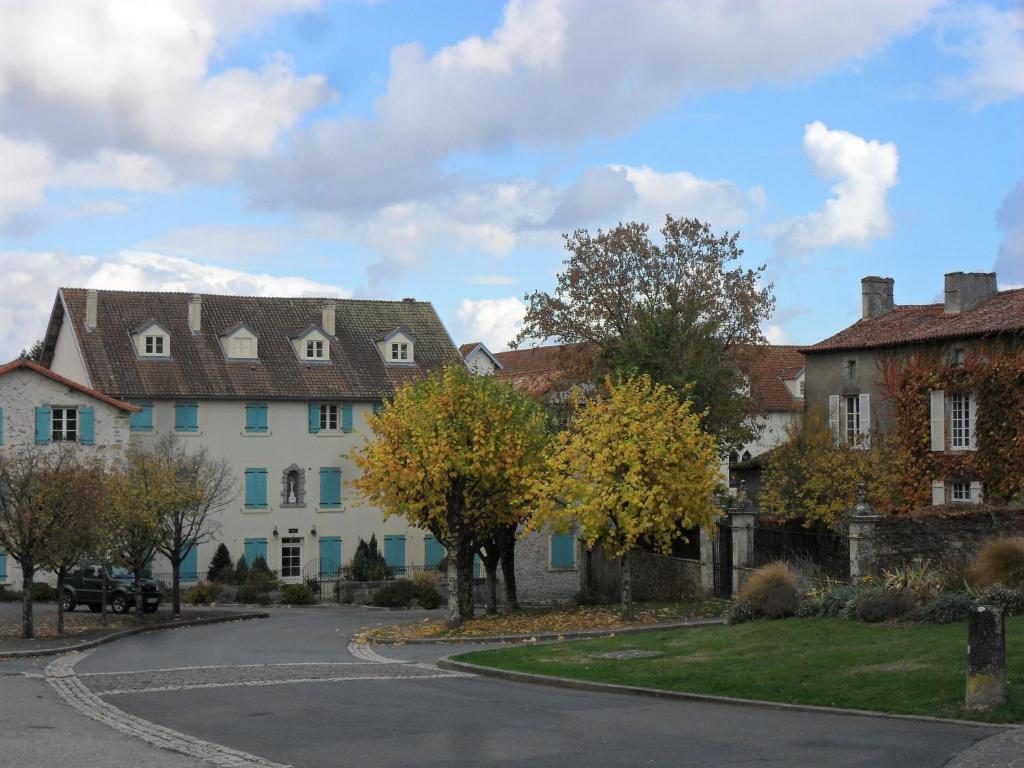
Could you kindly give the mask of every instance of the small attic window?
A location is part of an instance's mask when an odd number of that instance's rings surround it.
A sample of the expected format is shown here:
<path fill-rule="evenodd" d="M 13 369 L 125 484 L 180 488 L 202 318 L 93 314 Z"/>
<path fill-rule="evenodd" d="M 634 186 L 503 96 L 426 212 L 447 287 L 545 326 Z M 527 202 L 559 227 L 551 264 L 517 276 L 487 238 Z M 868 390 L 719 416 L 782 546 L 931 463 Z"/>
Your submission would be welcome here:
<path fill-rule="evenodd" d="M 409 358 L 409 347 L 408 343 L 403 342 L 399 343 L 391 343 L 391 361 L 407 361 Z"/>
<path fill-rule="evenodd" d="M 320 360 L 325 359 L 325 344 L 323 340 L 308 340 L 305 345 L 305 359 Z"/>
<path fill-rule="evenodd" d="M 147 335 L 144 339 L 144 344 L 145 354 L 150 355 L 163 355 L 165 347 L 164 344 L 164 337 L 159 335 Z"/>

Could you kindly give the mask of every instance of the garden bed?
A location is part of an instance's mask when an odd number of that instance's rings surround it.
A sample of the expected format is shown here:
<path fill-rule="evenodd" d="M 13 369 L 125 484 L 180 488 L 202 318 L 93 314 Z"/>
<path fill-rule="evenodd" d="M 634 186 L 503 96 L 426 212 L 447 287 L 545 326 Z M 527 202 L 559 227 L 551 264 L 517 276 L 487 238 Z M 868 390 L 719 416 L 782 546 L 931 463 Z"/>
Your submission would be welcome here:
<path fill-rule="evenodd" d="M 507 670 L 591 681 L 728 697 L 907 714 L 1004 722 L 1024 722 L 1024 617 L 1010 617 L 1007 622 L 1010 700 L 1006 706 L 985 715 L 964 712 L 966 623 L 941 625 L 867 624 L 839 619 L 815 619 L 753 622 L 735 626 L 710 627 L 591 640 L 475 652 L 456 656 L 457 660 Z M 656 656 L 616 659 L 597 656 L 622 651 L 654 652 Z"/>
<path fill-rule="evenodd" d="M 510 635 L 555 634 L 594 630 L 606 630 L 613 631 L 624 628 L 697 619 L 722 617 L 728 608 L 728 601 L 711 599 L 698 601 L 647 603 L 639 603 L 635 605 L 636 621 L 624 622 L 618 605 L 564 607 L 560 608 L 529 608 L 493 616 L 482 616 L 469 620 L 456 629 L 449 628 L 443 618 L 433 619 L 378 628 L 369 635 L 373 641 L 391 643 L 424 639 L 453 640 Z"/>

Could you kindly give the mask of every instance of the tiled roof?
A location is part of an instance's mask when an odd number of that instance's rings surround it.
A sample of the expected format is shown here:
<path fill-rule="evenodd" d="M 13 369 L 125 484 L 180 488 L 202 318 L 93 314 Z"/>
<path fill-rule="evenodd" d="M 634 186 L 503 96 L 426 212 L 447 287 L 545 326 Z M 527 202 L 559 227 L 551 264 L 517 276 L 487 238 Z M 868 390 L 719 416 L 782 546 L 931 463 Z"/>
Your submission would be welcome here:
<path fill-rule="evenodd" d="M 134 405 L 127 403 L 68 379 L 30 360 L 24 359 L 18 359 L 0 367 L 0 377 L 17 370 L 27 369 L 51 379 L 56 382 L 101 401 L 121 410 L 129 412 L 137 412 L 141 409 Z"/>
<path fill-rule="evenodd" d="M 804 365 L 804 356 L 798 347 L 783 345 L 771 345 L 758 349 L 748 368 L 751 381 L 751 395 L 766 411 L 799 410 L 804 407 L 804 401 L 791 393 L 784 381 L 796 379 Z"/>
<path fill-rule="evenodd" d="M 85 330 L 86 290 L 60 289 L 74 329 L 92 383 L 99 388 L 126 398 L 177 398 L 380 399 L 392 395 L 397 384 L 458 358 L 455 346 L 430 303 L 410 301 L 378 301 L 316 298 L 280 298 L 202 295 L 201 332 L 193 336 L 188 325 L 189 293 L 98 291 L 97 329 Z M 307 363 L 298 359 L 288 338 L 296 329 L 320 324 L 322 306 L 330 300 L 336 303 L 336 336 L 330 343 L 330 362 Z M 137 356 L 129 332 L 149 319 L 155 319 L 169 331 L 171 359 L 148 359 Z M 385 365 L 374 341 L 401 326 L 416 336 L 415 364 Z M 241 321 L 247 324 L 257 335 L 259 360 L 227 361 L 218 336 Z M 59 300 L 50 324 L 59 323 L 61 314 Z M 51 327 L 46 338 L 54 338 L 55 329 Z"/>
<path fill-rule="evenodd" d="M 465 358 L 474 350 L 479 346 L 481 342 L 471 342 L 459 345 L 459 352 L 461 357 Z"/>
<path fill-rule="evenodd" d="M 1024 289 L 1003 291 L 974 309 L 951 315 L 944 314 L 944 304 L 912 305 L 898 306 L 888 313 L 872 319 L 863 319 L 827 339 L 804 349 L 806 353 L 826 352 L 850 349 L 877 348 L 958 338 L 1024 332 Z"/>
<path fill-rule="evenodd" d="M 535 395 L 542 395 L 567 385 L 570 375 L 567 370 L 572 368 L 573 356 L 582 353 L 587 346 L 582 343 L 572 344 L 541 346 L 494 353 L 494 356 L 502 366 L 501 375 L 511 379 L 515 387 Z"/>

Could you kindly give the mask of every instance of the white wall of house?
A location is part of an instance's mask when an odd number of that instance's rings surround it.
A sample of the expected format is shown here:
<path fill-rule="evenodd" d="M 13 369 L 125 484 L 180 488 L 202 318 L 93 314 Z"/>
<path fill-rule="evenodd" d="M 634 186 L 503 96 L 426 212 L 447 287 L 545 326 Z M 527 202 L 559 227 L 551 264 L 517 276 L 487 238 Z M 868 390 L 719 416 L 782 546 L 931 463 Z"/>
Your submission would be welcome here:
<path fill-rule="evenodd" d="M 70 323 L 65 321 L 60 328 L 54 352 L 54 356 L 51 366 L 52 370 L 69 379 L 87 386 L 92 387 L 85 369 L 82 357 Z"/>
<path fill-rule="evenodd" d="M 121 457 L 129 441 L 129 413 L 31 370 L 22 368 L 0 377 L 0 405 L 3 420 L 1 452 L 12 452 L 24 450 L 38 450 L 50 452 L 67 449 L 111 461 Z M 37 444 L 35 437 L 36 408 L 41 406 L 72 408 L 92 407 L 94 411 L 94 445 L 84 445 L 79 442 Z M 6 559 L 6 579 L 0 573 L 0 583 L 12 589 L 20 589 L 22 581 L 21 570 L 9 554 Z"/>
<path fill-rule="evenodd" d="M 476 374 L 483 375 L 490 375 L 495 373 L 496 367 L 491 357 L 481 349 L 477 347 L 465 360 L 466 364 L 470 371 Z"/>
<path fill-rule="evenodd" d="M 267 403 L 267 432 L 250 433 L 245 430 L 245 401 L 198 401 L 198 431 L 177 433 L 184 444 L 207 448 L 212 456 L 225 458 L 230 464 L 238 493 L 234 502 L 219 516 L 217 533 L 210 542 L 199 545 L 196 563 L 202 579 L 218 544 L 224 542 L 235 561 L 244 553 L 246 539 L 266 539 L 268 564 L 272 570 L 281 571 L 282 539 L 299 539 L 303 572 L 319 558 L 319 539 L 325 536 L 342 537 L 342 564 L 350 562 L 360 538 L 367 540 L 375 533 L 382 553 L 385 548 L 385 536 L 405 536 L 405 565 L 424 565 L 424 531 L 408 526 L 402 518 L 383 519 L 382 511 L 361 502 L 351 484 L 359 471 L 348 455 L 371 433 L 365 419 L 372 414 L 372 402 L 353 402 L 353 430 L 310 433 L 307 401 L 262 401 Z M 132 438 L 144 444 L 175 430 L 175 401 L 154 401 L 152 433 L 134 432 Z M 320 505 L 320 469 L 336 467 L 341 469 L 341 508 L 328 510 Z M 259 509 L 245 507 L 245 469 L 266 469 L 267 507 Z M 284 506 L 285 472 L 293 465 L 304 471 L 304 507 Z M 167 562 L 156 562 L 154 572 L 171 571 Z"/>

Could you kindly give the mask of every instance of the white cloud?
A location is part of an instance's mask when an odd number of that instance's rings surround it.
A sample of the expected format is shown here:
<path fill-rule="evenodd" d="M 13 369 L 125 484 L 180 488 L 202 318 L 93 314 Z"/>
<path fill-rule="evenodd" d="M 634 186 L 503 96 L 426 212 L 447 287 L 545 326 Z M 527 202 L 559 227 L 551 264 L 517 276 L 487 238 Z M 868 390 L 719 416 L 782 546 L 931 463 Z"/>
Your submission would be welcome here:
<path fill-rule="evenodd" d="M 464 299 L 456 313 L 462 342 L 482 341 L 493 351 L 505 350 L 522 327 L 526 306 L 522 301 L 514 297 L 509 298 L 476 300 Z"/>
<path fill-rule="evenodd" d="M 1009 192 L 996 216 L 997 225 L 1004 231 L 1004 238 L 1000 246 L 995 266 L 1002 288 L 1017 287 L 1024 287 L 1024 181 L 1021 181 Z"/>
<path fill-rule="evenodd" d="M 463 282 L 476 285 L 497 286 L 511 285 L 519 282 L 516 278 L 505 275 L 478 275 L 463 278 Z"/>
<path fill-rule="evenodd" d="M 16 214 L 39 207 L 43 204 L 45 187 L 53 172 L 53 161 L 52 154 L 41 142 L 17 141 L 0 134 L 0 229 Z"/>
<path fill-rule="evenodd" d="M 948 53 L 967 60 L 969 69 L 960 77 L 949 77 L 939 82 L 940 93 L 948 97 L 966 99 L 977 109 L 1021 97 L 1024 93 L 1024 9 L 1018 6 L 1003 10 L 989 5 L 978 4 L 948 10 L 937 17 L 941 46 Z"/>
<path fill-rule="evenodd" d="M 319 283 L 300 277 L 250 273 L 149 252 L 125 251 L 109 259 L 53 253 L 0 252 L 0 274 L 5 275 L 0 290 L 0 358 L 9 359 L 43 335 L 57 288 L 63 286 L 75 286 L 130 290 L 182 291 L 269 296 L 347 296 L 351 293 L 343 287 Z"/>
<path fill-rule="evenodd" d="M 145 244 L 146 249 L 174 256 L 223 262 L 243 262 L 287 250 L 297 233 L 286 227 L 253 227 L 206 225 L 198 225 L 164 233 Z"/>
<path fill-rule="evenodd" d="M 779 324 L 770 323 L 763 326 L 762 330 L 769 344 L 776 345 L 788 345 L 793 344 L 793 340 L 789 333 Z"/>
<path fill-rule="evenodd" d="M 130 210 L 128 206 L 120 202 L 112 200 L 97 200 L 95 201 L 86 201 L 80 204 L 73 215 L 94 216 L 118 216 L 126 214 Z"/>
<path fill-rule="evenodd" d="M 634 204 L 627 209 L 627 218 L 647 222 L 656 227 L 663 225 L 666 213 L 678 217 L 695 217 L 710 223 L 715 228 L 735 227 L 746 222 L 750 205 L 758 201 L 763 204 L 763 193 L 753 190 L 747 194 L 735 183 L 725 180 L 706 180 L 685 171 L 661 173 L 647 166 L 637 167 L 612 165 L 611 169 L 622 173 L 633 186 L 636 196 Z"/>
<path fill-rule="evenodd" d="M 888 192 L 898 181 L 898 151 L 894 144 L 865 139 L 845 131 L 828 129 L 820 120 L 805 126 L 804 151 L 819 176 L 837 180 L 822 211 L 809 213 L 788 224 L 781 233 L 778 243 L 784 248 L 803 250 L 833 246 L 842 243 L 864 246 L 869 240 L 890 234 L 890 223 L 886 197 Z"/>

